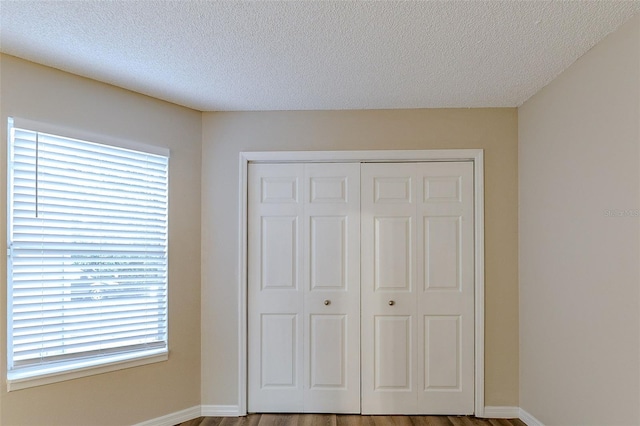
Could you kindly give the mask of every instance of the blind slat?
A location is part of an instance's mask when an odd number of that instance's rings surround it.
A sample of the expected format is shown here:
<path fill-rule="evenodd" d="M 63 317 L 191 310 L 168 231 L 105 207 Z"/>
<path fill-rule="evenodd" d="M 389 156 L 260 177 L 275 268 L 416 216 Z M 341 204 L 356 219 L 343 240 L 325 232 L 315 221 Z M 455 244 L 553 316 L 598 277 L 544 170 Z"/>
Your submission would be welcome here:
<path fill-rule="evenodd" d="M 68 312 L 64 317 L 64 321 L 81 321 L 98 316 L 102 316 L 105 318 L 120 317 L 124 318 L 138 315 L 142 315 L 148 312 L 152 312 L 161 319 L 164 314 L 156 312 L 163 307 L 161 299 L 156 304 L 146 302 L 144 303 L 121 306 L 108 306 L 96 307 L 94 303 L 90 304 L 86 302 L 76 307 L 73 312 Z M 59 317 L 55 311 L 51 311 L 41 310 L 43 311 L 23 312 L 19 312 L 15 315 L 23 322 L 20 326 L 29 326 L 33 321 L 44 324 L 48 324 L 58 320 L 62 323 Z"/>
<path fill-rule="evenodd" d="M 35 320 L 25 321 L 21 326 L 16 328 L 16 334 L 21 336 L 36 333 L 48 333 L 57 330 L 71 330 L 87 328 L 95 326 L 96 322 L 102 322 L 106 326 L 129 324 L 134 324 L 140 322 L 156 321 L 157 314 L 152 312 L 148 313 L 142 312 L 134 315 L 124 316 L 116 314 L 111 314 L 110 318 L 106 318 L 101 315 L 97 316 L 84 316 L 73 318 L 72 320 L 66 319 L 62 325 L 52 319 L 48 321 L 41 321 Z"/>
<path fill-rule="evenodd" d="M 42 356 L 49 357 L 65 353 L 72 350 L 77 353 L 81 353 L 87 351 L 92 351 L 99 347 L 111 348 L 119 346 L 128 346 L 135 343 L 140 343 L 156 341 L 160 341 L 158 334 L 149 332 L 145 334 L 127 333 L 122 333 L 114 335 L 107 334 L 84 339 L 71 339 L 67 345 L 53 344 L 58 342 L 50 342 L 52 345 L 39 345 L 39 347 L 31 348 L 27 347 L 15 352 L 15 357 L 24 360 L 27 358 L 35 358 L 42 359 Z M 62 345 L 64 349 L 59 349 Z"/>

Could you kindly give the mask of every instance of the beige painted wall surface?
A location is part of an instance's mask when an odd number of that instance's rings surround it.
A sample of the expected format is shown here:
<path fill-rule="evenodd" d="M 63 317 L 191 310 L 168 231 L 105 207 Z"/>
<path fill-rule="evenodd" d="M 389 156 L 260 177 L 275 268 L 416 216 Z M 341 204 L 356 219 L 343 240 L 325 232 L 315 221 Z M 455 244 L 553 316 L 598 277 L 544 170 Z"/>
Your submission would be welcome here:
<path fill-rule="evenodd" d="M 518 300 L 517 265 L 517 109 L 466 109 L 462 110 L 409 110 L 203 113 L 202 237 L 202 404 L 234 405 L 238 403 L 237 392 L 238 356 L 237 351 L 238 221 L 238 164 L 240 151 L 282 150 L 350 150 L 485 148 L 486 316 L 486 405 L 518 406 Z"/>
<path fill-rule="evenodd" d="M 640 208 L 640 16 L 637 16 L 586 54 L 548 86 L 524 104 L 519 110 L 520 280 L 520 405 L 546 425 L 640 425 L 640 326 L 639 282 L 640 228 L 637 213 Z M 622 217 L 607 217 L 607 210 L 621 211 Z"/>
<path fill-rule="evenodd" d="M 109 136 L 170 148 L 169 271 L 169 321 L 170 359 L 165 362 L 54 384 L 6 393 L 6 366 L 4 353 L 6 345 L 6 256 L 1 256 L 0 323 L 0 369 L 3 378 L 0 387 L 0 422 L 3 426 L 20 425 L 129 425 L 200 404 L 200 183 L 201 113 L 8 56 L 1 56 L 0 103 L 1 139 L 0 172 L 0 240 L 6 241 L 6 130 L 7 116 L 14 116 L 71 127 Z"/>

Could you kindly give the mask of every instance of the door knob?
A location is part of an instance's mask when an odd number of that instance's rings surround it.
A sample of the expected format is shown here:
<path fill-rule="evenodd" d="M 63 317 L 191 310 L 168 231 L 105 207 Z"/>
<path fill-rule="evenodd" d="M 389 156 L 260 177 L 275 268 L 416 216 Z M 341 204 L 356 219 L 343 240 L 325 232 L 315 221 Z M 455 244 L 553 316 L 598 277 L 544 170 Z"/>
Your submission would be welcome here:
<path fill-rule="evenodd" d="M 331 303 L 331 301 L 327 299 L 328 300 L 324 300 L 324 305 L 330 305 Z"/>
<path fill-rule="evenodd" d="M 396 303 L 395 302 L 394 300 L 389 300 L 388 304 L 390 305 L 388 306 L 392 306 Z"/>

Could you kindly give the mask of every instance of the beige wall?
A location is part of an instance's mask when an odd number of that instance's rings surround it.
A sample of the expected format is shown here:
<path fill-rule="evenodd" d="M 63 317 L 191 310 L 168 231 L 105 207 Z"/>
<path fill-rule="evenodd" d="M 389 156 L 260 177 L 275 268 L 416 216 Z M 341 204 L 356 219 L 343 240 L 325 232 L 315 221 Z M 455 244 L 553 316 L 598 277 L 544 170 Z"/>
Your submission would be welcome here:
<path fill-rule="evenodd" d="M 0 116 L 1 128 L 0 175 L 0 241 L 6 241 L 6 130 L 7 116 L 15 116 L 75 128 L 119 138 L 170 148 L 169 271 L 169 332 L 170 356 L 168 361 L 120 371 L 7 393 L 4 381 L 0 387 L 0 424 L 4 426 L 17 425 L 124 425 L 136 423 L 200 404 L 200 181 L 201 117 L 200 113 L 107 85 L 3 55 L 0 59 Z M 1 377 L 6 377 L 5 349 L 6 345 L 6 256 L 0 256 L 0 354 Z"/>
<path fill-rule="evenodd" d="M 237 334 L 238 236 L 238 164 L 240 151 L 280 150 L 346 150 L 485 148 L 486 316 L 486 405 L 518 406 L 518 296 L 517 273 L 517 112 L 513 109 L 415 110 L 203 113 L 202 236 L 202 404 L 237 405 L 238 338 Z"/>
<path fill-rule="evenodd" d="M 519 153 L 520 319 L 520 406 L 546 425 L 640 425 L 639 281 L 640 229 L 636 213 L 640 207 L 640 15 L 599 44 L 519 109 Z M 622 217 L 606 217 L 608 209 L 631 210 L 630 215 Z"/>

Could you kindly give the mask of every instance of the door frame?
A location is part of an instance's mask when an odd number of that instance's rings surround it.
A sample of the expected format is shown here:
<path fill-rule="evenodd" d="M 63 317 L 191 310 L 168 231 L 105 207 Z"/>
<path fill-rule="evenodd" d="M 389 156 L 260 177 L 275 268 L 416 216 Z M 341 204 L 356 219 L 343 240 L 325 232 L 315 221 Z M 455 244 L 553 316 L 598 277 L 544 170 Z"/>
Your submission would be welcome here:
<path fill-rule="evenodd" d="M 239 221 L 238 286 L 238 413 L 242 416 L 247 414 L 248 373 L 247 310 L 247 260 L 248 242 L 247 238 L 248 212 L 248 163 L 270 163 L 377 162 L 424 162 L 465 161 L 472 162 L 474 166 L 474 290 L 474 388 L 474 414 L 478 417 L 484 417 L 484 304 L 484 178 L 483 149 L 448 149 L 446 150 L 383 150 L 361 151 L 281 151 L 259 152 L 240 152 L 239 177 Z"/>

